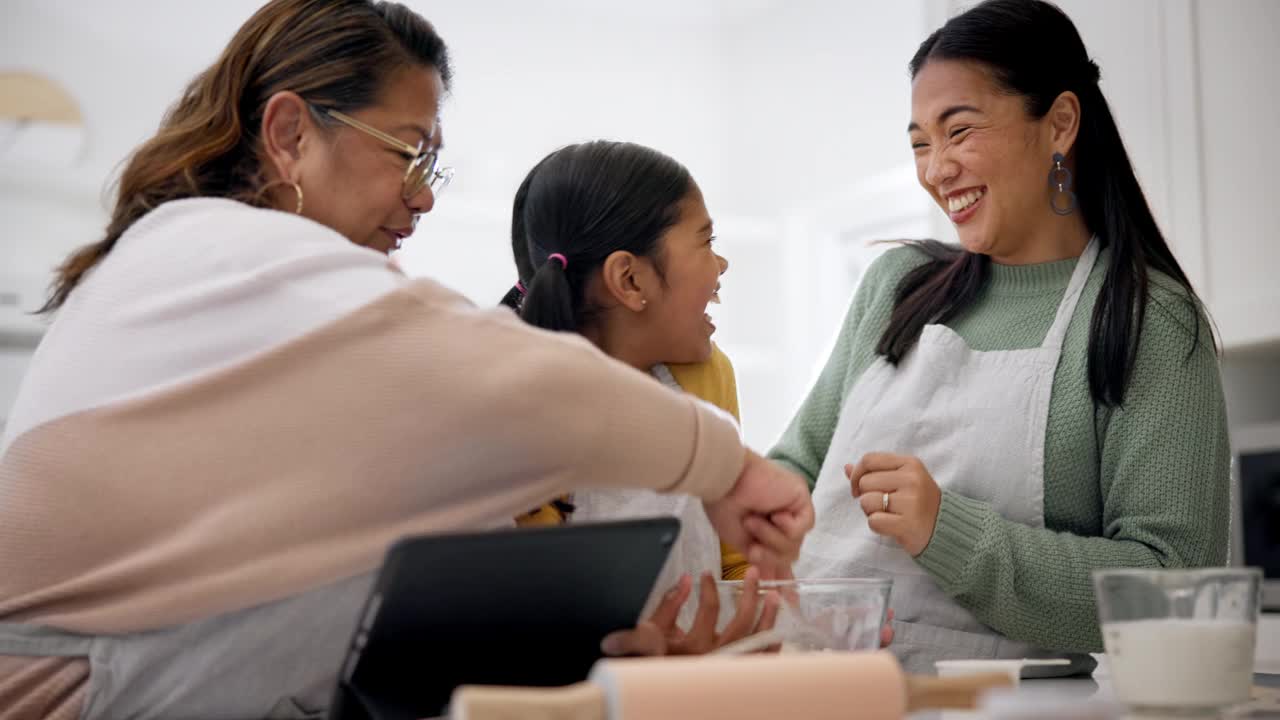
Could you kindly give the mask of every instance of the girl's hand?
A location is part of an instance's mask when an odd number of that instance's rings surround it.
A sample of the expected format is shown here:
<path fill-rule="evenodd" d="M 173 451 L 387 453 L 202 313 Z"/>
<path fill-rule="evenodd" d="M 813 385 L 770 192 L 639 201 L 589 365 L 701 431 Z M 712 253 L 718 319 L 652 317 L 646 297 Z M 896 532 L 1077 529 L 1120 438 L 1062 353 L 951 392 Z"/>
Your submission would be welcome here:
<path fill-rule="evenodd" d="M 720 602 L 713 576 L 708 572 L 701 577 L 698 609 L 692 626 L 685 632 L 676 623 L 679 613 L 691 594 L 692 580 L 687 574 L 665 596 L 653 615 L 634 629 L 610 634 L 601 645 L 606 655 L 701 655 L 752 634 L 772 628 L 776 622 L 779 604 L 777 597 L 771 594 L 761 600 L 759 596 L 759 571 L 754 567 L 748 569 L 743 584 L 743 590 L 734 616 L 721 632 L 716 631 L 720 610 Z M 756 618 L 758 608 L 761 616 Z"/>

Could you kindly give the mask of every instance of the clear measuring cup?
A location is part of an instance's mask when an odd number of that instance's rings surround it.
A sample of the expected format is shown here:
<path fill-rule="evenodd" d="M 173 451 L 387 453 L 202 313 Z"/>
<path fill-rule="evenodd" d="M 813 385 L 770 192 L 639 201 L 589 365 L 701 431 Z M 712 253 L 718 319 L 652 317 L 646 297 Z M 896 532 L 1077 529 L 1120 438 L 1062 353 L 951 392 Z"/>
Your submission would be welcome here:
<path fill-rule="evenodd" d="M 1112 569 L 1093 572 L 1097 605 L 1115 693 L 1119 700 L 1138 711 L 1183 711 L 1208 713 L 1250 699 L 1262 574 L 1257 568 L 1209 568 L 1191 570 Z"/>

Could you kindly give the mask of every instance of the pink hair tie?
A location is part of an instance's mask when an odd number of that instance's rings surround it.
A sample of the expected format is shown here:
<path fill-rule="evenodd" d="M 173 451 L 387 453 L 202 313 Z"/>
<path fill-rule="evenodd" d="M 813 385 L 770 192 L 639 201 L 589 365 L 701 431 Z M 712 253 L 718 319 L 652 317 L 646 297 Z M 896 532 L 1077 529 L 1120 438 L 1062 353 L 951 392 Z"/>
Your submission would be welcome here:
<path fill-rule="evenodd" d="M 516 280 L 515 287 L 521 295 L 527 295 L 527 290 L 520 280 Z"/>
<path fill-rule="evenodd" d="M 561 264 L 563 269 L 567 270 L 567 258 L 563 254 L 557 253 L 553 253 L 548 256 L 548 261 L 553 260 L 558 260 Z"/>

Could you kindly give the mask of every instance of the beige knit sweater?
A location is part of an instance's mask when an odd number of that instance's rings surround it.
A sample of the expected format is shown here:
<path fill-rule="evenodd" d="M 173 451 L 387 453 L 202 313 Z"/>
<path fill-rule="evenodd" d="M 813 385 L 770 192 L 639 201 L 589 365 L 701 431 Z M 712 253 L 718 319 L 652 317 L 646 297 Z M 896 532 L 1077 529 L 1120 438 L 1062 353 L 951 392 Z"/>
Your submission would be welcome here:
<path fill-rule="evenodd" d="M 717 499 L 729 490 L 743 465 L 744 447 L 729 417 L 607 357 L 578 337 L 533 330 L 506 310 L 480 310 L 435 281 L 406 279 L 383 258 L 306 219 L 216 198 L 167 202 L 135 225 L 69 299 L 36 353 L 0 447 L 0 622 L 31 623 L 98 635 L 170 627 L 282 598 L 375 569 L 387 545 L 404 534 L 496 526 L 554 496 L 581 487 L 645 487 Z M 82 658 L 0 657 L 0 716 L 76 716 L 89 672 Z"/>

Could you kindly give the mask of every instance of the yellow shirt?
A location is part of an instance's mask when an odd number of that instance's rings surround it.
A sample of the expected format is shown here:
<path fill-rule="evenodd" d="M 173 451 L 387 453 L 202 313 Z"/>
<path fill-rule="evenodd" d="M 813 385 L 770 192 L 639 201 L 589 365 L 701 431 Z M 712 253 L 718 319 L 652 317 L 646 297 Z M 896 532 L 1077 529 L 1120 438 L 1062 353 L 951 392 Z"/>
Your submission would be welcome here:
<path fill-rule="evenodd" d="M 735 374 L 731 363 L 725 354 L 713 343 L 711 359 L 698 363 L 667 365 L 673 377 L 683 390 L 731 414 L 740 421 Z M 722 578 L 728 580 L 741 580 L 749 564 L 744 555 L 728 545 L 721 543 Z M 520 526 L 541 526 L 561 524 L 565 516 L 552 504 L 548 504 L 516 520 Z"/>

